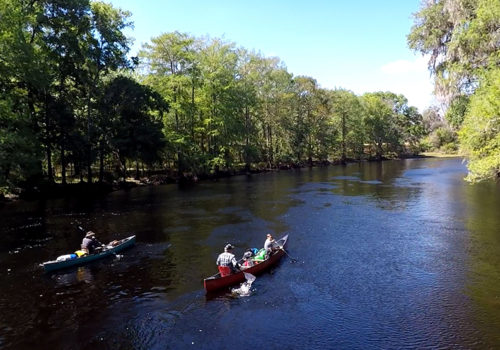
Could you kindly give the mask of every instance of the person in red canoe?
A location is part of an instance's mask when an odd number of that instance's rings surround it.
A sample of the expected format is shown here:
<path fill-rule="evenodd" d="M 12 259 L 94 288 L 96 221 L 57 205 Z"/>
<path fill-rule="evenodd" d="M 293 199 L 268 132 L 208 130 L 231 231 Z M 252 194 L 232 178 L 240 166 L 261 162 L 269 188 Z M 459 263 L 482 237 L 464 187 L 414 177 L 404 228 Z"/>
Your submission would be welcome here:
<path fill-rule="evenodd" d="M 281 249 L 282 247 L 277 244 L 272 235 L 271 233 L 267 234 L 265 243 L 264 244 L 264 249 L 266 252 L 266 259 L 275 251 Z"/>
<path fill-rule="evenodd" d="M 224 252 L 219 255 L 216 262 L 218 266 L 219 271 L 222 277 L 226 276 L 235 272 L 239 270 L 240 266 L 236 260 L 234 255 L 231 251 L 235 248 L 231 244 L 227 244 L 224 248 Z"/>
<path fill-rule="evenodd" d="M 252 251 L 249 249 L 244 254 L 242 258 L 243 262 L 241 269 L 246 269 L 255 265 L 253 258 L 254 255 Z"/>

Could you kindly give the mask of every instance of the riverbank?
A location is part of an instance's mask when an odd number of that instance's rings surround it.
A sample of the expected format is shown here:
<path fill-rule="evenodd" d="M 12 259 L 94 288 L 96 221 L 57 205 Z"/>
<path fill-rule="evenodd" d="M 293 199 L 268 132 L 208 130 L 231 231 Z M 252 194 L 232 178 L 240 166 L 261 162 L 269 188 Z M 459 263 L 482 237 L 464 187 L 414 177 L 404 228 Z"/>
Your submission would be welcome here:
<path fill-rule="evenodd" d="M 196 175 L 191 173 L 185 173 L 181 175 L 177 175 L 170 171 L 151 174 L 137 178 L 129 177 L 122 181 L 110 183 L 91 183 L 83 182 L 63 184 L 59 183 L 45 183 L 26 189 L 17 189 L 16 193 L 7 193 L 0 195 L 0 203 L 11 202 L 19 199 L 28 200 L 35 200 L 53 198 L 76 197 L 96 197 L 103 196 L 115 191 L 126 190 L 141 186 L 157 186 L 167 184 L 192 185 L 198 182 L 210 180 L 215 181 L 219 179 L 235 176 L 256 174 L 268 172 L 272 172 L 311 167 L 319 167 L 341 165 L 343 164 L 339 159 L 334 161 L 317 161 L 310 164 L 305 162 L 297 164 L 282 164 L 272 168 L 267 167 L 262 165 L 253 167 L 249 170 L 245 169 L 220 170 L 216 172 L 209 174 Z M 422 158 L 447 158 L 460 157 L 460 155 L 454 154 L 444 154 L 436 152 L 425 152 L 420 154 L 396 159 Z M 360 160 L 348 159 L 345 163 L 353 163 L 366 161 L 375 162 L 390 160 L 389 158 Z"/>
<path fill-rule="evenodd" d="M 157 186 L 167 184 L 192 185 L 198 182 L 210 180 L 215 181 L 219 179 L 224 178 L 241 175 L 247 175 L 285 170 L 304 168 L 310 166 L 314 167 L 340 164 L 340 160 L 331 162 L 315 162 L 311 165 L 305 163 L 297 164 L 283 164 L 274 168 L 270 168 L 263 165 L 259 166 L 255 166 L 248 170 L 243 168 L 239 169 L 221 170 L 208 174 L 194 174 L 187 172 L 181 175 L 171 171 L 154 172 L 144 176 L 137 178 L 130 176 L 121 181 L 114 181 L 113 183 L 103 182 L 95 182 L 90 184 L 83 181 L 72 183 L 62 184 L 57 182 L 53 183 L 45 182 L 25 188 L 18 187 L 13 191 L 0 193 L 0 203 L 12 202 L 20 199 L 25 200 L 34 200 L 54 198 L 75 197 L 94 197 L 103 196 L 115 191 L 126 190 L 141 186 Z M 136 173 L 131 170 L 129 174 Z"/>
<path fill-rule="evenodd" d="M 420 155 L 420 156 L 430 158 L 459 158 L 459 157 L 463 158 L 463 156 L 457 153 L 458 154 L 454 154 L 435 152 L 422 152 Z"/>

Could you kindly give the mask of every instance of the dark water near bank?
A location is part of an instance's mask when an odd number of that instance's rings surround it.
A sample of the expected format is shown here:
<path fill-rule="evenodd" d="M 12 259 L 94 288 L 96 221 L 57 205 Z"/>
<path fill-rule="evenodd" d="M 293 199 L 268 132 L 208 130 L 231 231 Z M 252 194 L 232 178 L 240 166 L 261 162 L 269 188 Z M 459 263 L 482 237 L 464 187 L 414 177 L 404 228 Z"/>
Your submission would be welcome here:
<path fill-rule="evenodd" d="M 173 185 L 132 189 L 91 200 L 74 199 L 11 203 L 0 208 L 0 348 L 5 349 L 315 349 L 491 349 L 500 348 L 500 185 L 493 183 L 472 186 L 462 182 L 466 169 L 459 159 L 417 159 L 281 172 L 202 183 L 190 188 L 179 188 Z M 294 264 L 288 256 L 270 272 L 258 277 L 251 296 L 238 299 L 223 295 L 208 299 L 204 295 L 202 279 L 216 272 L 215 259 L 226 241 L 235 244 L 239 256 L 246 247 L 262 245 L 269 230 L 278 235 L 290 233 L 288 253 L 299 261 Z M 83 237 L 74 227 L 78 223 L 97 232 L 102 242 L 137 234 L 137 246 L 123 252 L 120 260 L 110 258 L 87 266 L 47 275 L 40 272 L 37 264 L 76 249 Z"/>

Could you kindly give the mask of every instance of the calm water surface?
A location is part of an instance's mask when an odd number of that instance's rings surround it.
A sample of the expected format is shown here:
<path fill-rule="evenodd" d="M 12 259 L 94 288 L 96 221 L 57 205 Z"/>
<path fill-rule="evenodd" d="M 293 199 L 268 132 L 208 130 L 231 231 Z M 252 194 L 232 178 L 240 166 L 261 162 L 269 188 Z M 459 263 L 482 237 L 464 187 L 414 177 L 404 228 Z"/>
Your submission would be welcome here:
<path fill-rule="evenodd" d="M 89 200 L 64 199 L 39 202 L 15 202 L 0 207 L 0 348 L 5 349 L 334 349 L 491 349 L 500 348 L 500 185 L 493 183 L 472 186 L 464 183 L 465 165 L 458 159 L 419 159 L 300 170 L 238 177 L 181 188 L 173 185 L 135 189 Z M 226 242 L 235 244 L 238 257 L 248 247 L 262 247 L 267 232 L 290 235 L 288 252 L 297 262 L 286 257 L 272 271 L 256 278 L 251 296 L 238 298 L 224 294 L 206 299 L 202 279 L 216 272 L 215 259 Z M 83 237 L 75 228 L 77 224 L 97 232 L 99 240 L 108 241 L 133 234 L 137 235 L 137 246 L 123 252 L 123 259 L 111 258 L 82 267 L 44 275 L 37 264 L 75 250 Z"/>

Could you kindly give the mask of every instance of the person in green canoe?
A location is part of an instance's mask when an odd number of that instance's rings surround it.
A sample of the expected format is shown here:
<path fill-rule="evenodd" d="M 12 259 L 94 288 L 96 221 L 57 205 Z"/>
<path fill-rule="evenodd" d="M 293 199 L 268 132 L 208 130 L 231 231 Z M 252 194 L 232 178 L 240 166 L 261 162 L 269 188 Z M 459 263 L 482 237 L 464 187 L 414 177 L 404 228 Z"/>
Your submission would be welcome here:
<path fill-rule="evenodd" d="M 104 245 L 96 239 L 95 234 L 94 232 L 90 231 L 88 231 L 82 241 L 81 248 L 81 250 L 85 251 L 88 254 L 94 254 L 98 248 L 102 247 Z"/>

